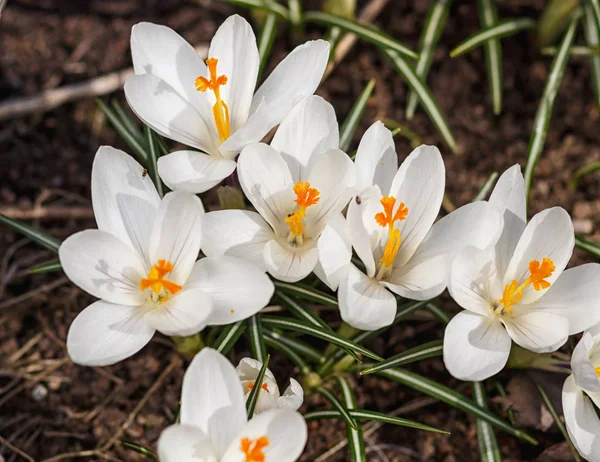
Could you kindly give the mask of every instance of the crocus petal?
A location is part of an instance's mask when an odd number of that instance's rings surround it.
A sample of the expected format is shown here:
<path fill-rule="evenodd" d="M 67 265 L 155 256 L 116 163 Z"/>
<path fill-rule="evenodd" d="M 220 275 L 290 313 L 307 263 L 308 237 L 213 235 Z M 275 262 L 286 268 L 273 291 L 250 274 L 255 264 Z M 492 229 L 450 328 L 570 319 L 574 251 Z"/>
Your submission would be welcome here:
<path fill-rule="evenodd" d="M 572 442 L 582 456 L 590 462 L 596 462 L 600 461 L 600 420 L 597 415 L 594 406 L 588 397 L 586 397 L 581 389 L 576 385 L 572 375 L 565 380 L 562 392 L 562 406 L 567 430 Z"/>
<path fill-rule="evenodd" d="M 236 257 L 249 262 L 266 271 L 263 255 L 263 250 L 267 242 L 275 238 L 273 230 L 258 213 L 244 210 L 218 210 L 206 214 L 203 219 L 202 251 L 208 256 L 219 256 L 226 255 L 232 257 Z"/>
<path fill-rule="evenodd" d="M 435 297 L 439 295 L 445 290 L 448 280 L 448 274 L 449 260 L 444 254 L 439 256 L 423 260 L 415 258 L 411 259 L 407 265 L 393 268 L 391 275 L 384 279 L 381 283 L 395 293 L 403 297 L 415 300 L 427 300 Z"/>
<path fill-rule="evenodd" d="M 541 263 L 544 258 L 550 258 L 555 265 L 555 269 L 551 276 L 544 279 L 552 285 L 559 277 L 571 257 L 574 246 L 574 232 L 571 220 L 567 212 L 558 206 L 543 211 L 535 215 L 527 225 L 517 245 L 504 277 L 504 285 L 511 284 L 514 279 L 521 283 L 527 280 L 530 275 L 529 266 L 531 261 L 536 260 Z M 531 303 L 542 296 L 548 289 L 535 290 L 532 284 L 524 289 L 521 304 Z"/>
<path fill-rule="evenodd" d="M 238 462 L 246 460 L 242 447 L 242 439 L 253 441 L 263 437 L 267 437 L 268 443 L 263 450 L 266 461 L 295 462 L 301 455 L 307 440 L 307 426 L 303 417 L 298 413 L 288 409 L 275 409 L 263 413 L 251 419 L 232 442 L 223 457 L 221 462 Z"/>
<path fill-rule="evenodd" d="M 565 343 L 568 337 L 568 320 L 561 316 L 555 314 L 538 311 L 523 310 L 523 314 L 517 314 L 511 318 L 503 318 L 506 329 L 511 338 L 522 347 L 537 353 L 545 353 L 555 351 Z M 514 308 L 517 312 L 519 307 Z"/>
<path fill-rule="evenodd" d="M 260 371 L 263 366 L 261 362 L 252 358 L 246 357 L 247 358 L 242 358 L 236 367 L 236 372 L 238 376 L 241 381 L 251 381 L 256 380 Z M 265 372 L 265 377 L 272 381 L 276 381 L 275 377 L 272 372 L 268 367 Z"/>
<path fill-rule="evenodd" d="M 589 392 L 596 393 L 600 393 L 600 380 L 591 361 L 591 356 L 594 352 L 594 348 L 596 343 L 594 334 L 587 330 L 583 335 L 581 339 L 573 350 L 571 361 L 571 368 L 573 372 L 573 376 L 575 381 L 578 386 Z M 596 326 L 596 332 L 600 326 Z M 598 333 L 594 332 L 597 338 Z"/>
<path fill-rule="evenodd" d="M 254 383 L 263 364 L 260 362 L 251 358 L 243 358 L 235 369 L 244 388 L 246 400 L 247 400 L 253 387 L 257 386 L 261 387 L 255 409 L 255 415 L 277 407 L 278 400 L 280 393 L 274 376 L 268 368 L 265 372 L 265 376 L 261 384 Z"/>
<path fill-rule="evenodd" d="M 361 191 L 366 188 L 371 186 L 376 185 L 385 193 L 389 193 L 394 176 L 398 169 L 398 160 L 391 131 L 385 127 L 381 121 L 375 121 L 364 134 L 359 144 L 355 160 L 357 176 L 357 190 Z"/>
<path fill-rule="evenodd" d="M 339 285 L 340 277 L 350 263 L 352 256 L 352 250 L 346 221 L 342 214 L 335 214 L 329 218 L 327 225 L 320 236 L 317 245 L 319 255 L 318 274 L 315 267 L 315 272 L 319 277 L 331 290 L 335 291 Z"/>
<path fill-rule="evenodd" d="M 160 157 L 157 163 L 159 175 L 164 183 L 172 190 L 181 190 L 196 194 L 204 192 L 210 189 L 232 174 L 236 167 L 236 163 L 232 160 L 219 158 L 195 151 L 177 151 L 164 156 Z"/>
<path fill-rule="evenodd" d="M 504 224 L 501 235 L 494 248 L 496 266 L 500 275 L 504 275 L 519 240 L 526 226 L 526 201 L 524 179 L 519 165 L 515 165 L 505 171 L 499 179 L 489 199 L 489 203 L 497 207 L 504 220 Z"/>
<path fill-rule="evenodd" d="M 158 454 L 160 462 L 218 462 L 217 456 L 213 447 L 210 441 L 197 426 L 176 424 L 168 427 L 162 432 L 158 442 Z"/>
<path fill-rule="evenodd" d="M 147 323 L 160 332 L 165 335 L 189 336 L 197 333 L 204 329 L 208 322 L 213 311 L 213 302 L 210 295 L 199 289 L 191 289 L 186 286 L 183 290 L 175 295 L 159 306 L 146 312 L 144 318 Z"/>
<path fill-rule="evenodd" d="M 405 264 L 413 255 L 429 231 L 439 212 L 443 198 L 445 183 L 445 167 L 439 150 L 433 146 L 422 145 L 415 149 L 401 165 L 393 180 L 389 195 L 396 198 L 397 204 L 404 203 L 408 210 L 408 214 L 405 220 L 396 222 L 396 228 L 401 230 L 402 243 L 394 263 L 400 266 Z"/>
<path fill-rule="evenodd" d="M 269 303 L 274 291 L 274 285 L 265 273 L 253 264 L 233 257 L 222 256 L 220 257 L 207 257 L 200 260 L 196 263 L 190 276 L 186 283 L 186 288 L 192 288 L 201 290 L 211 296 L 214 308 L 208 320 L 208 325 L 221 325 L 233 323 L 247 318 L 255 314 Z"/>
<path fill-rule="evenodd" d="M 528 306 L 528 309 L 554 313 L 568 319 L 569 325 L 569 334 L 572 335 L 581 332 L 594 326 L 600 322 L 600 264 L 586 264 L 564 271 L 544 295 Z"/>
<path fill-rule="evenodd" d="M 319 259 L 319 255 L 317 247 L 313 245 L 306 248 L 309 244 L 304 244 L 304 246 L 294 249 L 285 244 L 281 244 L 276 240 L 270 240 L 264 248 L 263 255 L 268 272 L 277 279 L 287 282 L 296 282 L 308 276 L 313 270 Z"/>
<path fill-rule="evenodd" d="M 226 449 L 235 437 L 244 427 L 247 420 L 244 395 L 242 387 L 234 367 L 222 354 L 211 348 L 204 348 L 196 355 L 185 373 L 182 388 L 180 423 L 197 426 L 209 438 L 220 461 Z"/>
<path fill-rule="evenodd" d="M 511 347 L 511 340 L 500 322 L 495 319 L 465 311 L 456 315 L 448 324 L 444 333 L 443 352 L 444 363 L 450 374 L 460 380 L 476 381 L 483 380 L 492 376 L 499 372 L 507 362 Z"/>
<path fill-rule="evenodd" d="M 370 278 L 353 265 L 349 266 L 346 278 L 341 279 L 338 294 L 338 298 L 341 317 L 347 323 L 356 328 L 370 331 L 391 325 L 395 317 L 397 306 L 395 297 L 379 283 L 376 279 Z"/>
<path fill-rule="evenodd" d="M 313 95 L 305 98 L 293 108 L 281 123 L 270 145 L 281 154 L 288 165 L 294 183 L 301 181 L 308 181 L 308 177 L 319 155 L 331 149 L 337 149 L 339 145 L 339 133 L 337 120 L 333 107 L 321 97 Z"/>
<path fill-rule="evenodd" d="M 97 152 L 93 162 L 91 186 L 92 192 L 92 202 L 95 218 L 99 229 L 112 234 L 143 256 L 147 258 L 148 246 L 150 231 L 158 208 L 160 204 L 160 198 L 150 177 L 143 175 L 144 169 L 138 162 L 124 152 L 108 146 L 101 146 Z"/>
<path fill-rule="evenodd" d="M 314 93 L 320 82 L 328 62 L 329 56 L 329 42 L 322 40 L 307 42 L 295 48 L 274 70 L 260 87 L 255 94 L 250 112 L 258 114 L 258 109 L 262 102 L 260 115 L 269 121 L 269 129 L 280 123 L 293 106 L 303 98 Z"/>
<path fill-rule="evenodd" d="M 85 291 L 97 297 L 112 303 L 136 306 L 141 305 L 145 298 L 139 287 L 140 279 L 146 275 L 146 269 L 142 260 L 133 250 L 111 234 L 98 230 L 87 230 L 75 234 L 67 238 L 61 245 L 59 249 L 59 257 L 63 270 L 72 282 Z"/>
<path fill-rule="evenodd" d="M 298 410 L 301 406 L 303 402 L 304 395 L 303 388 L 297 380 L 290 378 L 290 383 L 284 392 L 283 395 L 278 398 L 278 406 L 288 408 L 294 411 Z"/>
<path fill-rule="evenodd" d="M 178 142 L 212 153 L 218 152 L 216 143 L 218 138 L 213 129 L 191 103 L 187 100 L 165 81 L 152 74 L 135 75 L 128 79 L 124 86 L 125 95 L 128 103 L 131 108 L 139 118 L 161 135 Z"/>
<path fill-rule="evenodd" d="M 143 312 L 140 308 L 97 301 L 82 311 L 75 319 L 70 326 L 67 337 L 67 349 L 72 361 L 78 364 L 88 366 L 108 366 L 116 363 L 135 354 L 148 343 L 156 331 L 144 321 Z"/>

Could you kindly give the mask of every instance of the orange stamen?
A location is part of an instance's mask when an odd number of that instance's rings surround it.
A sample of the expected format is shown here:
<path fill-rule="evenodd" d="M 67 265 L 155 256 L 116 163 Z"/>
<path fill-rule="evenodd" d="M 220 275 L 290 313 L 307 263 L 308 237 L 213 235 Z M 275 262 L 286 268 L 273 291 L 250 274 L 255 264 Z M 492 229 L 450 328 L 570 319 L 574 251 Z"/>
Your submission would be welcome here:
<path fill-rule="evenodd" d="M 320 199 L 320 192 L 315 188 L 311 188 L 309 182 L 304 182 L 300 181 L 294 185 L 293 189 L 296 196 L 295 202 L 300 208 L 283 220 L 288 224 L 291 234 L 295 237 L 301 236 L 304 232 L 303 220 L 305 216 L 307 208 L 318 203 Z"/>
<path fill-rule="evenodd" d="M 150 288 L 155 294 L 159 295 L 163 289 L 173 295 L 179 292 L 183 287 L 171 281 L 164 279 L 164 277 L 174 269 L 173 264 L 166 260 L 162 259 L 159 260 L 157 265 L 152 266 L 146 278 L 142 278 L 140 281 L 140 288 L 142 291 Z"/>
<path fill-rule="evenodd" d="M 395 214 L 393 212 L 396 201 L 395 197 L 384 196 L 380 201 L 384 211 L 376 214 L 375 217 L 376 222 L 382 227 L 388 227 L 389 235 L 380 264 L 389 269 L 393 264 L 393 262 L 399 250 L 402 240 L 399 230 L 394 228 L 395 221 L 404 221 L 408 215 L 408 209 L 403 202 L 400 203 Z"/>
<path fill-rule="evenodd" d="M 501 303 L 500 309 L 512 314 L 512 306 L 521 300 L 523 296 L 523 291 L 527 286 L 532 285 L 536 291 L 547 289 L 552 284 L 544 279 L 551 276 L 555 269 L 553 261 L 549 258 L 543 258 L 542 263 L 537 260 L 532 260 L 529 264 L 530 277 L 519 286 L 517 280 L 513 280 L 511 283 L 506 285 L 503 294 L 502 298 L 497 301 Z"/>
<path fill-rule="evenodd" d="M 227 75 L 218 75 L 217 70 L 218 58 L 209 58 L 206 62 L 209 72 L 210 80 L 202 76 L 197 77 L 195 81 L 196 91 L 205 92 L 210 89 L 214 94 L 217 101 L 213 107 L 213 114 L 218 133 L 221 142 L 225 141 L 230 135 L 230 120 L 228 107 L 224 101 L 222 101 L 220 94 L 220 87 L 226 84 L 228 80 Z"/>
<path fill-rule="evenodd" d="M 245 462 L 265 462 L 266 457 L 263 451 L 265 447 L 269 445 L 269 440 L 266 436 L 262 436 L 254 440 L 251 440 L 245 437 L 241 439 L 241 450 L 245 456 Z"/>
<path fill-rule="evenodd" d="M 264 391 L 269 392 L 268 387 L 266 383 L 263 383 L 261 387 Z M 248 389 L 251 390 L 254 388 L 254 382 L 249 382 L 247 385 Z"/>
<path fill-rule="evenodd" d="M 600 377 L 600 367 L 596 367 L 594 368 L 597 376 Z"/>

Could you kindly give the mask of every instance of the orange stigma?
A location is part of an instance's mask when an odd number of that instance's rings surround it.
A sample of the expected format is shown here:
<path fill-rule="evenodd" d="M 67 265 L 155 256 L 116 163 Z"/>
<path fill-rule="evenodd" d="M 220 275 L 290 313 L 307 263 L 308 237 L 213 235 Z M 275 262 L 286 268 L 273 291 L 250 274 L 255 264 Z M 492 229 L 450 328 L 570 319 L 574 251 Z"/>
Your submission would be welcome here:
<path fill-rule="evenodd" d="M 228 107 L 224 101 L 222 101 L 220 94 L 220 87 L 226 84 L 228 80 L 227 75 L 218 75 L 217 70 L 218 58 L 209 58 L 206 62 L 209 72 L 210 80 L 202 76 L 196 77 L 195 86 L 197 91 L 204 92 L 210 90 L 215 94 L 216 102 L 213 108 L 213 114 L 219 136 L 221 142 L 225 141 L 230 135 L 230 120 Z"/>
<path fill-rule="evenodd" d="M 245 462 L 266 462 L 266 457 L 263 451 L 265 447 L 269 445 L 269 440 L 266 436 L 262 436 L 258 438 L 253 440 L 252 440 L 245 437 L 241 439 L 241 450 L 245 456 Z"/>
<path fill-rule="evenodd" d="M 320 192 L 315 188 L 311 188 L 309 182 L 304 182 L 300 181 L 294 185 L 293 189 L 296 196 L 295 203 L 300 207 L 296 211 L 284 220 L 288 224 L 292 237 L 301 237 L 304 232 L 303 220 L 305 216 L 307 208 L 318 203 L 320 199 Z"/>
<path fill-rule="evenodd" d="M 268 387 L 266 383 L 263 383 L 261 387 L 264 391 L 269 392 L 269 391 Z M 248 389 L 251 390 L 254 388 L 254 382 L 249 382 L 247 385 Z"/>
<path fill-rule="evenodd" d="M 163 290 L 173 295 L 179 292 L 183 287 L 164 278 L 168 273 L 172 272 L 174 268 L 172 263 L 166 260 L 162 259 L 159 260 L 157 265 L 152 266 L 146 278 L 142 278 L 140 281 L 140 288 L 142 291 L 150 288 L 156 295 L 160 295 Z"/>
<path fill-rule="evenodd" d="M 502 304 L 494 311 L 500 313 L 505 310 L 512 315 L 512 306 L 521 300 L 523 296 L 523 291 L 527 286 L 532 285 L 536 291 L 549 288 L 552 284 L 544 279 L 551 276 L 555 269 L 553 261 L 549 258 L 543 258 L 541 263 L 537 260 L 533 260 L 529 262 L 529 267 L 530 277 L 519 286 L 517 280 L 513 280 L 511 283 L 506 285 L 503 294 L 502 298 L 497 301 Z"/>
<path fill-rule="evenodd" d="M 395 221 L 404 221 L 408 215 L 409 211 L 403 202 L 400 203 L 395 213 L 393 212 L 396 202 L 395 197 L 384 196 L 380 201 L 384 211 L 376 214 L 375 217 L 376 222 L 382 227 L 388 227 L 389 234 L 387 243 L 385 247 L 383 255 L 380 261 L 380 265 L 386 269 L 391 268 L 398 252 L 402 241 L 400 230 L 394 228 Z M 380 276 L 384 276 L 382 272 Z"/>

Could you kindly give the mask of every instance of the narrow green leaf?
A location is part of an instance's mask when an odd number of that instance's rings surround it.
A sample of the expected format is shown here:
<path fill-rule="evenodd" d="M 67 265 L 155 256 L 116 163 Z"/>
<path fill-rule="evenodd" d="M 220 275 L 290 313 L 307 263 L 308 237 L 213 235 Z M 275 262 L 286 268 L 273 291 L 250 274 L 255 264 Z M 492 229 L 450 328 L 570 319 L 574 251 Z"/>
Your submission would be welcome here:
<path fill-rule="evenodd" d="M 246 402 L 246 406 L 247 410 L 248 420 L 250 420 L 253 416 L 259 396 L 262 390 L 262 386 L 264 378 L 270 359 L 270 355 L 267 355 L 259 372 L 254 382 L 255 386 L 251 389 Z"/>
<path fill-rule="evenodd" d="M 269 316 L 263 316 L 262 320 L 263 324 L 272 328 L 279 328 L 285 330 L 289 330 L 312 336 L 324 340 L 351 351 L 362 354 L 367 357 L 380 361 L 384 359 L 371 351 L 352 341 L 341 337 L 334 332 L 325 329 L 303 321 L 287 318 L 281 318 Z"/>
<path fill-rule="evenodd" d="M 279 351 L 287 357 L 294 365 L 298 367 L 300 371 L 303 376 L 308 374 L 311 370 L 310 366 L 304 361 L 303 357 L 291 348 L 285 343 L 280 341 L 280 338 L 276 338 L 271 331 L 264 330 L 264 340 L 267 345 Z"/>
<path fill-rule="evenodd" d="M 479 418 L 483 419 L 489 423 L 507 433 L 537 446 L 537 441 L 526 433 L 520 430 L 516 429 L 496 415 L 488 410 L 483 408 L 463 395 L 440 384 L 417 374 L 401 368 L 395 369 L 388 369 L 377 374 L 413 388 Z"/>
<path fill-rule="evenodd" d="M 582 46 L 573 45 L 570 50 L 569 55 L 572 57 L 577 56 L 581 56 L 592 57 L 600 54 L 600 47 Z M 556 56 L 558 53 L 558 48 L 554 47 L 545 47 L 540 50 L 541 54 L 545 56 Z"/>
<path fill-rule="evenodd" d="M 372 94 L 375 86 L 375 79 L 371 79 L 367 84 L 353 105 L 341 126 L 340 133 L 340 139 L 339 146 L 342 151 L 346 152 L 349 147 L 360 120 L 366 108 L 368 100 Z"/>
<path fill-rule="evenodd" d="M 288 9 L 277 3 L 273 2 L 269 0 L 222 0 L 227 3 L 252 9 L 258 9 L 273 13 L 277 15 L 283 19 L 287 21 L 289 17 Z"/>
<path fill-rule="evenodd" d="M 283 335 L 275 331 L 268 330 L 263 328 L 263 332 L 269 334 L 274 340 L 299 354 L 305 358 L 320 364 L 324 361 L 325 358 L 321 352 L 309 344 L 289 335 Z"/>
<path fill-rule="evenodd" d="M 348 380 L 345 376 L 337 376 L 336 380 L 341 392 L 344 406 L 348 410 L 351 420 L 354 424 L 354 426 L 347 425 L 347 435 L 350 460 L 354 462 L 367 462 L 367 459 L 363 433 L 360 424 L 351 416 L 351 411 L 356 409 L 356 401 L 352 387 Z"/>
<path fill-rule="evenodd" d="M 338 303 L 336 298 L 310 286 L 299 283 L 294 283 L 294 284 L 277 281 L 274 282 L 276 288 L 296 297 L 323 304 L 323 305 L 337 307 Z M 323 325 L 324 321 L 319 319 L 319 324 Z"/>
<path fill-rule="evenodd" d="M 381 48 L 390 49 L 407 57 L 417 59 L 419 55 L 398 41 L 376 28 L 371 26 L 367 26 L 354 21 L 337 16 L 322 12 L 312 11 L 304 14 L 304 22 L 322 24 L 328 26 L 338 27 L 347 32 L 353 33 L 365 40 Z"/>
<path fill-rule="evenodd" d="M 268 13 L 265 17 L 264 23 L 260 32 L 257 43 L 260 59 L 259 70 L 257 80 L 260 79 L 260 76 L 264 70 L 269 58 L 275 38 L 277 34 L 278 26 L 278 16 L 273 13 Z"/>
<path fill-rule="evenodd" d="M 302 4 L 301 0 L 288 0 L 289 24 L 290 22 L 292 33 L 292 39 L 296 42 L 300 41 L 303 35 L 303 19 Z"/>
<path fill-rule="evenodd" d="M 600 0 L 589 0 L 589 1 L 591 5 L 597 22 L 600 28 Z"/>
<path fill-rule="evenodd" d="M 533 125 L 533 131 L 529 145 L 524 175 L 527 201 L 528 202 L 536 166 L 539 161 L 545 143 L 549 122 L 552 114 L 553 104 L 562 80 L 568 59 L 570 49 L 575 39 L 578 20 L 578 15 L 574 15 L 570 25 L 561 42 L 557 56 L 553 60 L 540 103 L 538 107 Z"/>
<path fill-rule="evenodd" d="M 144 130 L 146 142 L 148 146 L 148 152 L 149 156 L 147 164 L 149 173 L 152 180 L 155 186 L 160 197 L 162 198 L 164 194 L 162 182 L 157 169 L 157 162 L 159 155 L 159 147 L 153 135 L 152 130 L 148 127 L 144 125 Z"/>
<path fill-rule="evenodd" d="M 596 171 L 600 170 L 600 161 L 592 162 L 589 164 L 582 167 L 575 172 L 570 182 L 570 186 L 573 188 L 576 188 L 580 180 L 585 176 Z"/>
<path fill-rule="evenodd" d="M 506 399 L 508 395 L 501 382 L 495 379 L 494 380 L 494 385 L 500 396 Z M 514 410 L 510 408 L 506 410 L 508 418 L 511 424 L 514 426 L 516 421 L 515 418 Z"/>
<path fill-rule="evenodd" d="M 261 362 L 264 362 L 266 357 L 266 350 L 264 342 L 264 338 L 262 330 L 262 326 L 259 313 L 247 319 L 247 331 L 251 350 L 255 359 Z"/>
<path fill-rule="evenodd" d="M 538 21 L 536 35 L 536 46 L 543 47 L 555 43 L 567 27 L 571 20 L 574 13 L 579 7 L 582 2 L 581 0 L 549 0 L 545 2 L 543 11 Z"/>
<path fill-rule="evenodd" d="M 30 269 L 29 272 L 31 274 L 36 274 L 41 273 L 58 271 L 62 270 L 62 266 L 58 260 L 53 261 L 49 262 L 38 265 Z"/>
<path fill-rule="evenodd" d="M 588 46 L 593 49 L 600 49 L 600 22 L 598 22 L 593 10 L 589 4 L 584 3 L 584 15 L 583 22 L 585 38 Z M 592 84 L 597 104 L 600 108 L 600 54 L 594 54 L 590 56 L 590 62 L 592 74 Z M 593 1 L 597 8 L 599 4 L 598 0 Z"/>
<path fill-rule="evenodd" d="M 358 425 L 350 415 L 348 410 L 333 393 L 332 391 L 324 387 L 319 387 L 318 391 L 326 400 L 332 404 L 332 405 L 341 416 L 351 428 L 355 430 L 358 429 Z"/>
<path fill-rule="evenodd" d="M 155 461 L 159 462 L 158 456 L 154 452 L 143 446 L 137 443 L 124 440 L 120 440 L 120 443 L 123 448 L 127 449 L 151 458 Z"/>
<path fill-rule="evenodd" d="M 419 58 L 415 66 L 415 73 L 418 78 L 425 83 L 434 55 L 435 48 L 444 29 L 449 12 L 452 0 L 435 0 L 431 5 L 423 28 L 419 43 Z M 413 118 L 418 102 L 418 98 L 415 92 L 411 90 L 407 98 L 406 119 L 410 120 Z"/>
<path fill-rule="evenodd" d="M 391 368 L 433 357 L 441 356 L 443 352 L 443 347 L 442 340 L 435 340 L 407 350 L 391 357 L 373 366 L 361 371 L 359 375 L 366 375 L 370 374 Z"/>
<path fill-rule="evenodd" d="M 516 19 L 510 19 L 499 22 L 495 26 L 482 30 L 471 36 L 462 42 L 450 52 L 450 56 L 454 58 L 459 56 L 482 45 L 490 40 L 498 39 L 514 35 L 522 31 L 533 29 L 536 25 L 535 21 L 528 18 L 520 18 Z"/>
<path fill-rule="evenodd" d="M 480 451 L 481 462 L 502 462 L 501 456 L 496 437 L 491 425 L 482 419 L 477 419 L 476 425 L 478 442 Z M 480 407 L 487 409 L 487 400 L 485 388 L 482 382 L 473 382 L 472 387 L 474 400 Z"/>
<path fill-rule="evenodd" d="M 591 241 L 584 238 L 580 236 L 576 235 L 575 238 L 575 246 L 580 249 L 586 252 L 596 258 L 600 259 L 600 244 Z"/>
<path fill-rule="evenodd" d="M 428 303 L 426 307 L 427 311 L 428 311 L 437 319 L 444 324 L 448 324 L 450 322 L 450 318 L 448 314 L 436 305 L 432 303 Z"/>
<path fill-rule="evenodd" d="M 223 329 L 214 343 L 213 348 L 220 352 L 220 353 L 225 354 L 233 347 L 244 331 L 246 327 L 245 321 L 239 321 L 239 322 L 226 326 Z"/>
<path fill-rule="evenodd" d="M 493 187 L 495 182 L 498 177 L 498 173 L 494 171 L 486 181 L 482 187 L 473 199 L 473 202 L 478 201 L 485 200 L 488 196 Z"/>
<path fill-rule="evenodd" d="M 449 127 L 445 118 L 436 103 L 430 90 L 416 74 L 413 69 L 399 54 L 394 51 L 386 49 L 382 49 L 383 52 L 403 79 L 412 89 L 417 95 L 421 104 L 440 133 L 450 148 L 454 151 L 456 150 L 456 142 Z"/>
<path fill-rule="evenodd" d="M 105 114 L 117 132 L 141 162 L 143 164 L 147 164 L 148 156 L 145 149 L 146 147 L 142 145 L 140 141 L 136 138 L 135 134 L 131 133 L 126 125 L 121 120 L 114 110 L 108 107 L 101 99 L 96 99 L 97 103 L 100 108 Z"/>
<path fill-rule="evenodd" d="M 484 47 L 488 79 L 492 100 L 494 112 L 497 115 L 501 113 L 502 105 L 502 86 L 503 80 L 502 57 L 502 49 L 500 39 L 495 38 L 487 40 L 484 44 Z M 498 17 L 495 2 L 495 0 L 478 0 L 480 22 L 483 29 L 488 29 L 497 25 L 498 21 Z"/>
<path fill-rule="evenodd" d="M 283 304 L 289 312 L 299 319 L 307 322 L 317 327 L 320 327 L 330 331 L 330 332 L 334 332 L 329 325 L 311 310 L 302 306 L 289 296 L 282 292 L 278 292 L 277 297 Z M 305 286 L 299 288 L 295 293 L 298 295 L 303 295 L 308 298 L 308 290 Z M 282 284 L 284 284 L 275 282 L 276 286 L 283 289 Z M 291 290 L 288 286 L 285 290 Z M 305 291 L 301 292 L 304 287 Z"/>
<path fill-rule="evenodd" d="M 46 248 L 57 253 L 61 243 L 59 240 L 47 234 L 40 230 L 36 229 L 25 223 L 19 220 L 13 219 L 0 214 L 0 223 L 4 224 L 11 228 L 18 233 L 30 239 L 41 246 Z"/>
<path fill-rule="evenodd" d="M 142 145 L 145 141 L 144 137 L 139 127 L 135 121 L 129 116 L 122 106 L 116 99 L 111 99 L 111 105 L 119 119 L 123 124 L 131 135 L 135 137 Z"/>

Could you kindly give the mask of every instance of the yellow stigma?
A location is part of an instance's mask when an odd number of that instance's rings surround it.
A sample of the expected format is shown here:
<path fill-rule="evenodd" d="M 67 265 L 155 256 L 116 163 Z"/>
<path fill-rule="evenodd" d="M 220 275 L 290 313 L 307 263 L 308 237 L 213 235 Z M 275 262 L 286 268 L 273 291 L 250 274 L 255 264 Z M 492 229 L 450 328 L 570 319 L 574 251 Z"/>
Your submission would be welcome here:
<path fill-rule="evenodd" d="M 304 232 L 303 220 L 305 216 L 307 208 L 318 203 L 320 199 L 319 194 L 321 193 L 315 188 L 311 188 L 309 182 L 304 182 L 300 181 L 294 185 L 293 189 L 296 196 L 295 202 L 299 207 L 296 211 L 284 220 L 288 224 L 292 237 L 300 237 Z"/>
<path fill-rule="evenodd" d="M 202 76 L 196 78 L 195 85 L 197 91 L 203 92 L 210 90 L 215 94 L 216 102 L 213 108 L 213 114 L 219 136 L 221 142 L 225 141 L 230 135 L 230 120 L 228 107 L 224 101 L 222 101 L 220 94 L 220 87 L 226 84 L 228 80 L 227 75 L 217 75 L 217 68 L 218 58 L 208 58 L 206 63 L 209 70 L 210 80 Z"/>
<path fill-rule="evenodd" d="M 520 285 L 517 280 L 513 280 L 511 283 L 506 285 L 503 294 L 502 298 L 497 300 L 501 305 L 494 311 L 498 313 L 505 311 L 512 315 L 512 306 L 521 300 L 523 296 L 523 291 L 527 286 L 532 285 L 536 291 L 549 288 L 551 284 L 545 279 L 551 276 L 555 269 L 553 261 L 549 258 L 543 258 L 541 263 L 537 260 L 530 261 L 529 266 L 530 277 Z"/>
<path fill-rule="evenodd" d="M 265 436 L 260 436 L 259 438 L 251 440 L 251 439 L 245 437 L 241 439 L 241 450 L 245 456 L 244 462 L 266 462 L 266 457 L 263 451 L 265 447 L 269 445 L 269 439 Z"/>
<path fill-rule="evenodd" d="M 172 272 L 174 268 L 172 263 L 166 260 L 160 259 L 157 265 L 152 266 L 146 278 L 142 278 L 140 281 L 140 289 L 143 291 L 149 288 L 157 295 L 160 296 L 163 290 L 173 295 L 179 292 L 183 287 L 164 278 L 168 273 Z M 165 296 L 158 299 L 163 302 L 169 295 L 164 295 Z"/>
<path fill-rule="evenodd" d="M 409 212 L 408 209 L 403 202 L 400 203 L 395 214 L 393 212 L 396 201 L 395 197 L 385 196 L 380 201 L 384 211 L 376 214 L 375 217 L 376 222 L 382 227 L 388 227 L 389 235 L 380 264 L 387 269 L 391 268 L 398 252 L 402 241 L 400 230 L 394 228 L 395 222 L 405 220 Z"/>

